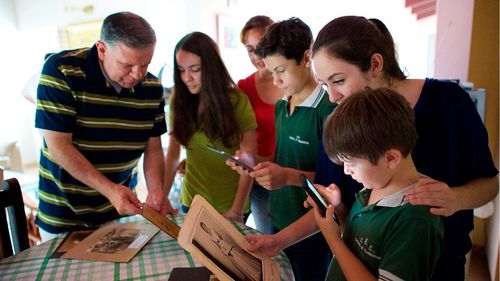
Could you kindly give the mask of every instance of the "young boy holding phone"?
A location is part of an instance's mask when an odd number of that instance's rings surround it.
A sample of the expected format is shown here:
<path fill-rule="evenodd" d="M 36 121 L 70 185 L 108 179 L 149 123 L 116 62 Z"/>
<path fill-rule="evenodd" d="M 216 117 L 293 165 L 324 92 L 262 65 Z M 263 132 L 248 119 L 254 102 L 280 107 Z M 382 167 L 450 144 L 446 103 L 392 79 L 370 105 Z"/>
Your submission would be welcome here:
<path fill-rule="evenodd" d="M 412 109 L 402 96 L 388 88 L 372 89 L 367 88 L 346 98 L 325 123 L 323 139 L 326 153 L 334 161 L 343 163 L 345 173 L 351 175 L 353 179 L 363 184 L 364 188 L 356 196 L 356 200 L 346 220 L 342 220 L 344 228 L 341 236 L 341 228 L 331 219 L 337 204 L 329 205 L 324 216 L 315 208 L 315 218 L 334 255 L 326 280 L 429 280 L 441 252 L 443 237 L 443 218 L 430 214 L 429 207 L 406 204 L 404 193 L 413 188 L 422 175 L 417 172 L 411 154 L 417 138 Z M 318 189 L 328 202 L 340 202 L 340 191 L 333 185 L 325 189 Z M 305 204 L 317 207 L 312 199 L 308 198 Z"/>

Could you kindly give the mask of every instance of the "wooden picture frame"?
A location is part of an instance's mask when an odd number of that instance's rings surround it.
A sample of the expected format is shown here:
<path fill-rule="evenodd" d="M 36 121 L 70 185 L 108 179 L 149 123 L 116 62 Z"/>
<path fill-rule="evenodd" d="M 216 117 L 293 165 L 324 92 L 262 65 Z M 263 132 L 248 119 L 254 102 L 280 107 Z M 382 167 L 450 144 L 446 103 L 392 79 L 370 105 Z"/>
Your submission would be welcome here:
<path fill-rule="evenodd" d="M 59 29 L 59 37 L 60 45 L 61 49 L 73 49 L 85 47 L 91 47 L 100 37 L 100 31 L 102 26 L 103 20 L 97 20 L 75 24 L 67 25 Z"/>
<path fill-rule="evenodd" d="M 213 273 L 220 280 L 241 280 L 264 281 L 275 281 L 280 280 L 280 269 L 278 263 L 262 253 L 252 253 L 246 250 L 249 244 L 241 233 L 226 219 L 220 214 L 200 195 L 195 195 L 179 234 L 178 239 L 179 245 L 186 250 Z"/>

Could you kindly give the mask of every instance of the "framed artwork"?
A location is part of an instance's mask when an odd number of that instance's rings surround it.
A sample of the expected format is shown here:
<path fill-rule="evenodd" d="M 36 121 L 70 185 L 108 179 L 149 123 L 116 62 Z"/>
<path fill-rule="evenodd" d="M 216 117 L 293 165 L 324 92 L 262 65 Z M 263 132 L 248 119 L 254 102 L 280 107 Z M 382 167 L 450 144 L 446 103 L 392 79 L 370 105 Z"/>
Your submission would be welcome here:
<path fill-rule="evenodd" d="M 217 17 L 217 42 L 220 48 L 225 48 L 230 49 L 237 48 L 239 41 L 239 31 L 236 24 L 234 19 L 227 15 L 218 14 Z"/>
<path fill-rule="evenodd" d="M 280 273 L 279 264 L 271 258 L 260 253 L 252 253 L 246 250 L 249 244 L 244 237 L 230 221 L 226 219 L 200 195 L 195 195 L 191 205 L 181 229 L 177 240 L 180 246 L 189 252 L 195 258 L 211 271 L 220 280 L 272 281 L 276 281 L 280 280 Z"/>
<path fill-rule="evenodd" d="M 61 49 L 72 49 L 84 47 L 90 47 L 99 39 L 100 35 L 100 31 L 102 24 L 103 20 L 97 20 L 93 21 L 68 25 L 63 27 L 59 29 L 59 37 Z"/>

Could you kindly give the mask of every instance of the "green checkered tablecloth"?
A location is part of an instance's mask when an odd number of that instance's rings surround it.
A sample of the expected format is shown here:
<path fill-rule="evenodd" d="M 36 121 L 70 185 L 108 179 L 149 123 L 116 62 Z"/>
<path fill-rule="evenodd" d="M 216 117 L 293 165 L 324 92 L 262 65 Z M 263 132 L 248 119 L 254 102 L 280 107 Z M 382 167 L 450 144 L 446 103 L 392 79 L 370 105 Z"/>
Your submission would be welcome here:
<path fill-rule="evenodd" d="M 90 280 L 94 281 L 103 280 L 167 280 L 173 268 L 201 266 L 191 255 L 180 247 L 177 242 L 160 230 L 156 236 L 128 263 L 120 263 L 64 259 L 52 259 L 48 258 L 64 238 L 57 238 L 28 249 L 16 255 L 0 261 L 0 280 Z M 285 254 L 281 254 L 273 258 L 280 264 L 281 280 L 294 280 L 290 264 Z M 149 223 L 140 216 L 122 217 L 118 222 L 122 223 L 133 222 Z M 233 224 L 243 234 L 256 234 L 257 230 L 238 224 Z M 178 215 L 169 218 L 179 225 L 183 223 L 184 215 Z"/>

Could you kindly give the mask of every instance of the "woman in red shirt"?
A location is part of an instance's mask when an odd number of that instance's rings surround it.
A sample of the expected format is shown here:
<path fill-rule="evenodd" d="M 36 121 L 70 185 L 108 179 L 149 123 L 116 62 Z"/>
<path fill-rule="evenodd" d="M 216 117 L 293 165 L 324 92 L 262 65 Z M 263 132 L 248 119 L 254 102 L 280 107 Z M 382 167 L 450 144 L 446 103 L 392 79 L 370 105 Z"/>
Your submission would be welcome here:
<path fill-rule="evenodd" d="M 256 164 L 263 161 L 272 161 L 274 157 L 275 139 L 274 112 L 274 106 L 277 100 L 283 96 L 283 91 L 273 85 L 273 79 L 271 73 L 266 70 L 263 60 L 253 52 L 264 34 L 267 26 L 274 23 L 268 16 L 258 15 L 249 19 L 242 29 L 240 35 L 240 39 L 246 48 L 250 60 L 257 70 L 246 78 L 238 81 L 237 86 L 246 93 L 254 110 L 258 126 L 256 130 L 257 138 L 257 154 L 255 160 Z M 271 233 L 271 225 L 268 208 L 268 191 L 259 185 L 255 183 L 252 188 L 250 195 L 251 201 L 251 212 L 258 230 L 267 234 Z"/>

